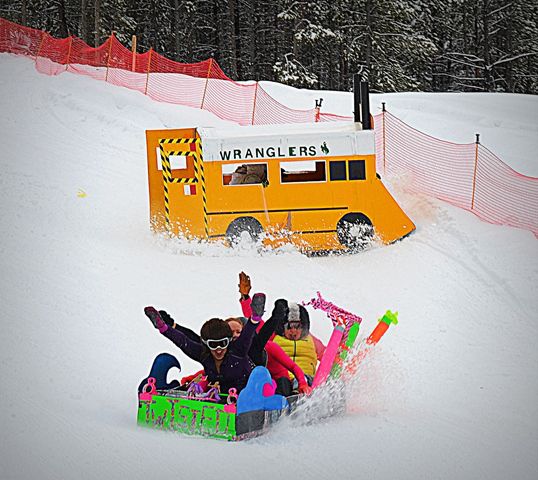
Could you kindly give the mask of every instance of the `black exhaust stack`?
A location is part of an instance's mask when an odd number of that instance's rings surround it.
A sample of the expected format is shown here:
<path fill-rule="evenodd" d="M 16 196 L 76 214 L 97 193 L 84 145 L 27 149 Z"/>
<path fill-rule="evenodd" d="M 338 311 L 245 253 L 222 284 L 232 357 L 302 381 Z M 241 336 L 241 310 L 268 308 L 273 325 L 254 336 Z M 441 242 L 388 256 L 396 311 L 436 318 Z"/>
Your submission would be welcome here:
<path fill-rule="evenodd" d="M 360 84 L 361 110 L 362 124 L 362 129 L 367 130 L 371 129 L 370 115 L 369 96 L 369 86 L 368 81 L 361 81 Z"/>
<path fill-rule="evenodd" d="M 371 129 L 369 95 L 369 86 L 368 81 L 362 81 L 360 74 L 357 73 L 353 75 L 354 113 L 354 123 L 362 123 L 362 129 L 367 130 Z"/>
<path fill-rule="evenodd" d="M 353 102 L 354 120 L 355 123 L 361 123 L 361 99 L 360 92 L 361 76 L 357 73 L 353 75 L 353 92 L 354 98 Z"/>

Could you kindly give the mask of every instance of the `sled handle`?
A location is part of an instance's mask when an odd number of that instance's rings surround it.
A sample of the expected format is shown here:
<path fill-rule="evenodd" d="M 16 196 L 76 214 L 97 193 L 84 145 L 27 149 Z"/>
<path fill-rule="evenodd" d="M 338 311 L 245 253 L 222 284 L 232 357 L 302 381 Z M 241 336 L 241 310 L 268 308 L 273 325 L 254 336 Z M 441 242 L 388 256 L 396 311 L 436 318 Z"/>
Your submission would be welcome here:
<path fill-rule="evenodd" d="M 155 384 L 156 380 L 154 377 L 149 377 L 140 394 L 139 397 L 140 400 L 152 400 L 152 396 L 156 393 L 156 388 Z"/>

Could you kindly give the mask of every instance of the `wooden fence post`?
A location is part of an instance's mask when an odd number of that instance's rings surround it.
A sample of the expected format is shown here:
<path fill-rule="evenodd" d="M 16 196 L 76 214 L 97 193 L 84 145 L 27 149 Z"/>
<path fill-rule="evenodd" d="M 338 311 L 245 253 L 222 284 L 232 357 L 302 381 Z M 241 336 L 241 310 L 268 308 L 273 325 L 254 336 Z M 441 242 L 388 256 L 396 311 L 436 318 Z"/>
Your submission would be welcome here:
<path fill-rule="evenodd" d="M 114 35 L 114 31 L 112 31 L 111 35 L 110 35 L 108 40 L 110 44 L 108 50 L 107 60 L 106 71 L 105 82 L 107 82 L 109 69 L 111 55 L 112 43 Z"/>
<path fill-rule="evenodd" d="M 212 68 L 213 58 L 210 58 L 210 62 L 209 64 L 207 76 L 203 94 L 203 96 L 200 109 L 203 109 L 205 100 L 206 93 L 210 76 L 211 70 Z"/>
<path fill-rule="evenodd" d="M 254 99 L 253 104 L 252 119 L 251 124 L 254 125 L 255 115 L 256 103 L 257 99 L 258 83 L 259 85 L 258 81 L 256 81 Z"/>
<path fill-rule="evenodd" d="M 475 149 L 475 160 L 474 164 L 473 181 L 472 195 L 471 206 L 471 210 L 473 210 L 474 206 L 475 193 L 476 187 L 476 178 L 477 168 L 478 158 L 479 140 L 480 134 L 476 134 Z"/>
<path fill-rule="evenodd" d="M 68 51 L 65 63 L 66 63 L 65 70 L 67 71 L 69 65 L 70 59 L 71 49 L 73 41 L 73 36 L 69 36 L 70 40 L 69 44 Z"/>
<path fill-rule="evenodd" d="M 133 35 L 132 38 L 132 72 L 135 72 L 136 70 L 136 53 L 137 39 L 136 35 Z"/>
<path fill-rule="evenodd" d="M 321 121 L 321 108 L 323 100 L 323 98 L 318 98 L 320 99 L 315 99 L 315 123 L 317 123 Z"/>
<path fill-rule="evenodd" d="M 151 65 L 151 58 L 153 49 L 151 48 L 150 47 L 149 54 L 147 68 L 147 76 L 146 81 L 144 94 L 147 95 L 148 85 L 149 81 L 149 77 Z"/>
<path fill-rule="evenodd" d="M 34 61 L 37 61 L 37 59 L 39 55 L 46 33 L 47 32 L 43 31 L 39 45 L 36 53 Z"/>
<path fill-rule="evenodd" d="M 385 102 L 382 102 L 382 137 L 383 159 L 383 173 L 385 176 L 386 172 L 386 140 L 385 119 L 385 112 L 386 114 Z"/>

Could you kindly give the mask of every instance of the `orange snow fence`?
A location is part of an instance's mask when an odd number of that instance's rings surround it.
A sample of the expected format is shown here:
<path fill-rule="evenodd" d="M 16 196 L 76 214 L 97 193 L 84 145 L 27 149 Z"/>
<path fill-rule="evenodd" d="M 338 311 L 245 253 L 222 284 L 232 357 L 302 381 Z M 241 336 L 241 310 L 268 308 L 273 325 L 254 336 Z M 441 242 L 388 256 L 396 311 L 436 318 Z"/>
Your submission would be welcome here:
<path fill-rule="evenodd" d="M 435 138 L 416 130 L 388 112 L 383 112 L 375 116 L 377 164 L 378 171 L 385 173 L 392 177 L 401 177 L 406 188 L 411 191 L 432 196 L 472 212 L 485 221 L 496 224 L 512 226 L 532 231 L 538 237 L 538 178 L 525 176 L 512 169 L 480 143 L 456 144 Z"/>
<path fill-rule="evenodd" d="M 134 53 L 125 47 L 112 35 L 100 46 L 94 49 L 75 36 L 57 39 L 42 31 L 22 26 L 0 18 L 0 51 L 32 57 L 39 72 L 49 75 L 57 75 L 66 71 L 87 76 L 138 91 L 157 101 L 199 108 L 209 111 L 221 118 L 241 125 L 349 121 L 353 118 L 329 113 L 319 113 L 316 109 L 298 110 L 287 107 L 274 98 L 257 82 L 236 82 L 228 78 L 213 59 L 191 64 L 180 63 L 167 59 L 151 49 L 144 53 Z M 378 171 L 388 175 L 402 177 L 407 188 L 412 191 L 433 196 L 470 211 L 485 221 L 530 230 L 538 237 L 538 178 L 524 176 L 510 168 L 480 143 L 455 144 L 429 136 L 409 126 L 388 112 L 375 115 L 376 145 Z"/>

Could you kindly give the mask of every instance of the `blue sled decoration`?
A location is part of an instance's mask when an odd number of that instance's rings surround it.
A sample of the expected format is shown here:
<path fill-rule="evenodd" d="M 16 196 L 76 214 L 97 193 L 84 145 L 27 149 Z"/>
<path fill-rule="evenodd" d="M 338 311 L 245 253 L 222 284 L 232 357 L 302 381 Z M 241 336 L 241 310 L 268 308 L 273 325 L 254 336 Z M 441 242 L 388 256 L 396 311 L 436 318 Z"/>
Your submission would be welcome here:
<path fill-rule="evenodd" d="M 157 356 L 153 362 L 150 373 L 139 385 L 138 392 L 142 392 L 143 387 L 148 383 L 148 379 L 151 377 L 155 378 L 155 387 L 159 390 L 166 390 L 175 388 L 180 385 L 178 381 L 174 380 L 168 384 L 167 377 L 168 372 L 171 368 L 176 367 L 181 371 L 181 367 L 177 358 L 170 354 L 166 353 L 162 353 Z"/>
<path fill-rule="evenodd" d="M 251 373 L 246 386 L 239 394 L 237 402 L 237 414 L 240 414 L 253 411 L 262 411 L 283 410 L 289 406 L 287 399 L 283 395 L 274 394 L 276 386 L 267 368 L 260 366 L 256 366 Z"/>

